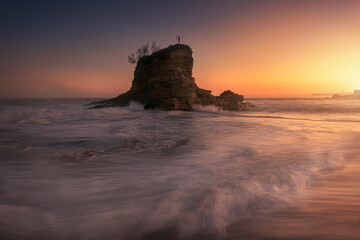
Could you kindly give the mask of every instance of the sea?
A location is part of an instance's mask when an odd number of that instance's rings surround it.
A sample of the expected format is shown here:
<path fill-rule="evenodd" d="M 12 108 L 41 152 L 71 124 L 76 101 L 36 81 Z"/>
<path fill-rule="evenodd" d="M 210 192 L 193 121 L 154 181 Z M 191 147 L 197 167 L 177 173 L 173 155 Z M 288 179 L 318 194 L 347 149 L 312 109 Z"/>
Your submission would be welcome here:
<path fill-rule="evenodd" d="M 129 107 L 90 109 L 86 104 L 100 99 L 0 99 L 0 239 L 75 239 L 80 240 L 117 239 L 359 239 L 360 213 L 359 165 L 360 159 L 360 100 L 305 99 L 258 99 L 248 99 L 257 107 L 241 112 L 223 111 L 214 106 L 195 106 L 193 111 L 147 111 L 138 103 L 132 102 Z M 347 193 L 341 192 L 344 188 L 331 187 L 331 182 L 325 180 L 338 175 L 334 183 L 348 184 Z M 276 232 L 271 230 L 284 225 L 288 226 L 287 231 Z M 264 222 L 274 224 L 270 227 L 258 222 L 266 216 Z M 313 218 L 318 227 L 314 229 L 314 225 L 308 224 Z M 279 212 L 287 215 L 279 222 Z M 336 189 L 340 190 L 335 197 L 330 198 Z M 327 207 L 336 206 L 337 212 Z M 315 203 L 322 208 L 311 207 Z M 353 217 L 347 226 L 348 217 Z M 323 215 L 317 218 L 320 211 Z"/>

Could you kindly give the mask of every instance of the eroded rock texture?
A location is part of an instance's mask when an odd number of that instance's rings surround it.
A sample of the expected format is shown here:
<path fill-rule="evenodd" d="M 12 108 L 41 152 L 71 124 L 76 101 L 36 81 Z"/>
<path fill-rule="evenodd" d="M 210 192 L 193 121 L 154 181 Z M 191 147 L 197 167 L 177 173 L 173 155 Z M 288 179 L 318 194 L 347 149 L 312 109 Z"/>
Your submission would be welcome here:
<path fill-rule="evenodd" d="M 219 96 L 213 96 L 210 91 L 199 88 L 196 84 L 192 74 L 193 65 L 192 50 L 189 46 L 180 44 L 170 46 L 155 53 L 150 56 L 144 56 L 138 62 L 135 71 L 131 89 L 115 98 L 93 103 L 94 108 L 121 106 L 128 106 L 132 100 L 144 105 L 146 109 L 175 110 L 191 110 L 193 105 L 217 105 L 225 110 L 234 111 L 243 110 L 249 107 L 249 104 L 243 103 L 244 97 L 228 90 L 224 92 Z"/>

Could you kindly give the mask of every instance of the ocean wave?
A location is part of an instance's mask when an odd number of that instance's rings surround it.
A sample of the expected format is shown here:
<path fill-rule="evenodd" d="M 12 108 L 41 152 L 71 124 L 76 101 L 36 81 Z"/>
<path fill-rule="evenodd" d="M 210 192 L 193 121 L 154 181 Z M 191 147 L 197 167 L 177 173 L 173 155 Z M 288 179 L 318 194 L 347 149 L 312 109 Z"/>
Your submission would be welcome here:
<path fill-rule="evenodd" d="M 0 204 L 0 212 L 3 217 L 0 223 L 0 232 L 5 233 L 5 226 L 16 222 L 16 234 L 25 237 L 33 236 L 34 232 L 39 232 L 52 239 L 74 238 L 79 239 L 144 239 L 167 233 L 170 238 L 186 239 L 200 233 L 210 233 L 222 238 L 226 236 L 226 226 L 249 219 L 254 213 L 265 212 L 297 204 L 294 193 L 305 188 L 309 180 L 319 175 L 319 170 L 331 168 L 337 169 L 343 167 L 343 156 L 339 153 L 320 152 L 291 159 L 265 160 L 270 157 L 258 150 L 247 147 L 242 149 L 217 155 L 204 152 L 188 156 L 170 158 L 162 156 L 137 155 L 128 158 L 116 154 L 111 163 L 88 162 L 64 167 L 45 171 L 38 167 L 29 172 L 21 172 L 22 180 L 14 181 L 18 175 L 14 171 L 2 172 L 2 194 L 6 196 L 7 201 Z M 25 206 L 11 203 L 13 199 L 21 199 Z M 44 233 L 44 225 L 50 230 Z M 93 155 L 91 151 L 83 154 Z"/>
<path fill-rule="evenodd" d="M 17 124 L 34 123 L 45 124 L 55 120 L 67 121 L 76 120 L 84 120 L 94 118 L 98 119 L 103 117 L 106 118 L 120 116 L 132 115 L 137 112 L 141 112 L 145 111 L 142 105 L 132 102 L 128 107 L 122 108 L 114 107 L 110 108 L 94 109 L 87 109 L 82 106 L 76 106 L 72 108 L 62 108 L 61 105 L 50 108 L 29 108 L 25 106 L 17 106 L 12 108 L 8 108 L 4 109 L 0 117 L 0 123 L 5 124 Z"/>
<path fill-rule="evenodd" d="M 145 111 L 141 105 L 134 103 L 125 108 L 86 109 L 78 104 L 61 106 L 53 105 L 7 107 L 0 118 L 0 146 L 0 191 L 0 232 L 2 237 L 12 239 L 36 238 L 59 239 L 153 239 L 159 237 L 185 239 L 208 233 L 226 239 L 226 230 L 229 225 L 250 219 L 253 215 L 299 204 L 296 197 L 311 180 L 321 177 L 322 171 L 337 170 L 345 167 L 344 156 L 357 147 L 360 129 L 354 124 L 340 124 L 328 121 L 309 121 L 305 119 L 317 119 L 316 114 L 300 117 L 291 113 L 268 117 L 270 112 L 260 110 L 244 113 L 224 113 L 213 107 L 203 107 L 191 112 L 173 111 L 168 112 L 154 111 Z M 282 109 L 290 108 L 291 102 L 282 102 L 277 108 Z M 353 113 L 348 118 L 358 118 Z M 323 118 L 332 118 L 331 114 Z"/>
<path fill-rule="evenodd" d="M 329 99 L 293 99 L 252 99 L 251 101 L 258 106 L 251 111 L 255 111 L 274 113 L 291 113 L 314 114 L 360 114 L 360 100 L 347 100 L 341 101 Z"/>
<path fill-rule="evenodd" d="M 221 108 L 217 106 L 213 105 L 204 105 L 206 106 L 200 105 L 193 105 L 193 107 L 192 107 L 194 111 L 202 112 L 217 113 L 224 113 L 225 111 Z"/>

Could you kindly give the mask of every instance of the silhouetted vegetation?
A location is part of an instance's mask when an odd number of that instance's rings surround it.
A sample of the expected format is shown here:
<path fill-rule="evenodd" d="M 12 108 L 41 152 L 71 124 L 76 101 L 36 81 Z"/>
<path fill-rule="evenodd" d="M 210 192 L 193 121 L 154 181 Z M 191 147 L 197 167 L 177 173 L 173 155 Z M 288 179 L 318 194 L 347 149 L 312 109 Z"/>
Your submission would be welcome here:
<path fill-rule="evenodd" d="M 133 64 L 137 63 L 140 58 L 147 55 L 150 55 L 160 50 L 160 45 L 158 45 L 156 41 L 152 41 L 151 45 L 148 43 L 138 48 L 135 53 L 130 54 L 128 57 L 128 62 L 132 64 Z"/>

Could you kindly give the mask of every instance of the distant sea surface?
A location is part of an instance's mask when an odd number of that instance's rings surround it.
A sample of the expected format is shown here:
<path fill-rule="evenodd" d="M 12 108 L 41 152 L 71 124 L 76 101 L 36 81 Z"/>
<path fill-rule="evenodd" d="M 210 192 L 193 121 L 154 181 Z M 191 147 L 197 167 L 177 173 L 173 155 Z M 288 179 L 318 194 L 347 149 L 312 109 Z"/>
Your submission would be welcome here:
<path fill-rule="evenodd" d="M 315 182 L 320 182 L 330 174 L 351 170 L 351 163 L 357 165 L 360 160 L 360 101 L 352 100 L 308 99 L 249 99 L 257 108 L 243 112 L 223 112 L 213 106 L 205 107 L 196 107 L 194 111 L 145 111 L 141 105 L 133 102 L 129 107 L 121 108 L 87 109 L 84 105 L 97 99 L 0 99 L 0 239 L 198 239 L 227 239 L 230 226 L 248 224 L 255 216 L 272 214 L 286 209 L 305 208 L 304 195 Z M 325 223 L 341 216 L 330 216 L 317 220 Z M 356 196 L 347 202 L 359 210 Z M 331 236 L 336 237 L 342 230 L 340 225 Z M 357 239 L 358 235 L 349 233 L 346 239 Z M 355 223 L 360 224 L 360 218 L 354 219 Z M 296 223 L 290 226 L 296 231 Z M 329 203 L 325 197 L 322 204 Z M 345 174 L 341 181 L 347 181 Z M 250 235 L 242 239 L 251 239 Z"/>

